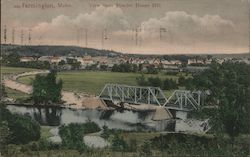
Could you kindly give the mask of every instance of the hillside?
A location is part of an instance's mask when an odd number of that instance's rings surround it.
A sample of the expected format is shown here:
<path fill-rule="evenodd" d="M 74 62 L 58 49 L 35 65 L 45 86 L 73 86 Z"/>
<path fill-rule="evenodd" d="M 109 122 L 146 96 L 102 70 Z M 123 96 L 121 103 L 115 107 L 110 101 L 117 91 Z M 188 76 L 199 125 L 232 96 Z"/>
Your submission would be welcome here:
<path fill-rule="evenodd" d="M 85 48 L 74 46 L 53 46 L 45 45 L 33 46 L 29 46 L 23 45 L 25 46 L 15 45 L 8 45 L 4 44 L 2 45 L 1 46 L 1 50 L 2 54 L 7 54 L 15 52 L 22 56 L 46 56 L 46 55 L 50 56 L 57 55 L 62 56 L 72 54 L 70 55 L 78 56 L 87 54 L 93 56 L 114 56 L 122 54 L 114 51 L 106 50 L 101 50 L 89 48 Z"/>

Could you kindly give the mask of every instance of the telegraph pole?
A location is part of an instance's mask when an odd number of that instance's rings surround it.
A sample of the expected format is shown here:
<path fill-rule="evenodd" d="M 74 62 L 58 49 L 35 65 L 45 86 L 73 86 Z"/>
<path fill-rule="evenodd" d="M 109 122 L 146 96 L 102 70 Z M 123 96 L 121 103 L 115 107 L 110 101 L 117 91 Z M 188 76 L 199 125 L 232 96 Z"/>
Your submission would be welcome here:
<path fill-rule="evenodd" d="M 85 46 L 87 49 L 88 45 L 88 30 L 89 29 L 85 28 Z"/>
<path fill-rule="evenodd" d="M 21 39 L 21 45 L 23 45 L 24 33 L 22 28 L 21 30 L 21 37 L 20 35 Z"/>
<path fill-rule="evenodd" d="M 7 28 L 5 24 L 4 26 L 4 39 L 6 45 L 7 43 Z"/>
<path fill-rule="evenodd" d="M 140 39 L 141 35 L 140 37 L 141 28 L 138 26 L 137 28 L 136 26 L 135 33 L 135 44 L 136 46 L 140 44 L 140 42 L 139 42 L 141 38 Z"/>
<path fill-rule="evenodd" d="M 14 46 L 15 42 L 15 28 L 13 28 L 12 31 L 12 43 Z"/>
<path fill-rule="evenodd" d="M 33 30 L 29 29 L 28 31 L 29 31 L 28 37 L 29 45 L 31 45 L 31 31 Z"/>

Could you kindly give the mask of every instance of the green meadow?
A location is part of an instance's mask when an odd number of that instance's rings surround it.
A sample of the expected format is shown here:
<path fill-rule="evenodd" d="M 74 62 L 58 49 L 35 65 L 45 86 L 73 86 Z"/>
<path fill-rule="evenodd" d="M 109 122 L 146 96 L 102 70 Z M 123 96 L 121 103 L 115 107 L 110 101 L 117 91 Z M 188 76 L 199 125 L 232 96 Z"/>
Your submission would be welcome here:
<path fill-rule="evenodd" d="M 113 83 L 131 85 L 137 85 L 136 78 L 142 74 L 136 73 L 124 73 L 110 72 L 90 71 L 82 71 L 80 72 L 60 72 L 59 71 L 58 76 L 63 82 L 63 89 L 66 90 L 80 92 L 84 92 L 90 94 L 94 94 L 96 95 L 100 93 L 105 84 L 109 83 Z M 157 74 L 144 74 L 146 78 L 151 77 L 160 77 L 163 81 L 163 79 L 168 78 L 176 79 L 179 77 L 175 76 L 171 76 L 161 73 Z M 29 76 L 25 77 L 19 78 L 19 81 L 26 84 L 31 84 L 33 79 L 34 79 L 34 76 Z"/>

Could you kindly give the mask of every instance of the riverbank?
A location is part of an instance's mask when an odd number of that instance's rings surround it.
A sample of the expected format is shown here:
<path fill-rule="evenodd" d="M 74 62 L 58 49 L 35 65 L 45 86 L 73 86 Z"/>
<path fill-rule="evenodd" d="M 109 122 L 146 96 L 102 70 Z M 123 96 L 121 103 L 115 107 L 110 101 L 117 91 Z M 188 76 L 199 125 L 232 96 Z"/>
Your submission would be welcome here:
<path fill-rule="evenodd" d="M 103 110 L 109 109 L 106 104 L 97 97 L 91 97 L 93 98 L 87 97 L 88 96 L 82 94 L 69 91 L 62 91 L 62 96 L 63 106 L 67 108 L 78 109 L 105 109 Z M 18 82 L 18 78 L 28 76 L 40 74 L 46 74 L 50 72 L 47 70 L 37 70 L 39 71 L 34 71 L 21 73 L 13 75 L 8 75 L 3 78 L 3 82 L 5 85 L 7 87 L 11 89 L 19 91 L 30 95 L 32 92 L 32 86 L 30 85 L 28 85 Z"/>

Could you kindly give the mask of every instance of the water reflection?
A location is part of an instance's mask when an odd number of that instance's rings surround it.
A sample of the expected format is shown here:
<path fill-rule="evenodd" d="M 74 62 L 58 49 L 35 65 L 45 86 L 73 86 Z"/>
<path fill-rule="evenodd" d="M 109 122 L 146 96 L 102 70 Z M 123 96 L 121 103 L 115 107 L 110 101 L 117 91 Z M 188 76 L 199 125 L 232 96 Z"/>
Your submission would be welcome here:
<path fill-rule="evenodd" d="M 29 107 L 9 105 L 11 106 L 6 107 L 12 112 L 23 114 L 27 114 L 31 117 L 37 121 L 42 125 L 53 126 L 58 126 L 62 124 L 77 123 L 83 123 L 89 120 L 93 121 L 101 127 L 105 125 L 112 129 L 133 130 L 142 130 L 140 129 L 147 130 L 155 130 L 157 123 L 151 120 L 153 115 L 153 112 L 134 112 L 125 110 L 121 112 L 122 111 L 117 111 L 111 110 L 113 111 L 93 110 L 79 110 L 63 109 L 56 107 Z"/>

